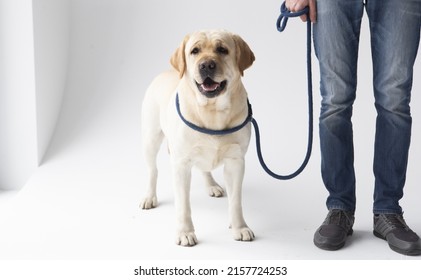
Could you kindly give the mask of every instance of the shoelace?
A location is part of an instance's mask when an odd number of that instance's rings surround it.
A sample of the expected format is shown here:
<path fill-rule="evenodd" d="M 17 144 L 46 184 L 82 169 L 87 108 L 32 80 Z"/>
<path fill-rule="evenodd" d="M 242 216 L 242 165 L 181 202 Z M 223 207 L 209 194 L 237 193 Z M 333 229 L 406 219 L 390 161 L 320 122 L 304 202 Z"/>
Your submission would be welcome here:
<path fill-rule="evenodd" d="M 384 216 L 386 219 L 386 221 L 391 227 L 396 228 L 402 228 L 408 231 L 409 231 L 409 228 L 406 223 L 402 215 L 398 214 L 385 214 Z"/>
<path fill-rule="evenodd" d="M 352 224 L 350 217 L 344 212 L 344 211 L 335 209 L 330 212 L 330 216 L 328 217 L 329 221 L 330 224 L 334 224 L 342 226 L 346 226 Z"/>

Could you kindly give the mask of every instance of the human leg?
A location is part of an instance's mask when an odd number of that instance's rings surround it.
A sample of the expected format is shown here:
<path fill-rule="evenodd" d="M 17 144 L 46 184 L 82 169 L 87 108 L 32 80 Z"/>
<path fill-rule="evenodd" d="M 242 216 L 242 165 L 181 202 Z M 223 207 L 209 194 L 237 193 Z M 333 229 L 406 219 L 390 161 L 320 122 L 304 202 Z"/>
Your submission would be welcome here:
<path fill-rule="evenodd" d="M 339 0 L 323 0 L 317 2 L 318 19 L 314 27 L 314 41 L 316 53 L 319 61 L 321 80 L 320 87 L 322 98 L 321 110 L 319 122 L 322 165 L 322 177 L 329 194 L 326 206 L 330 209 L 340 209 L 355 212 L 355 179 L 354 168 L 353 133 L 351 120 L 352 114 L 352 106 L 354 101 L 357 82 L 357 63 L 360 28 L 363 11 L 363 5 L 362 0 Z"/>
<path fill-rule="evenodd" d="M 402 216 L 402 209 L 398 202 L 403 196 L 403 190 L 405 183 L 411 134 L 412 120 L 410 110 L 411 91 L 413 76 L 413 68 L 419 46 L 421 22 L 421 2 L 412 0 L 398 0 L 378 1 L 368 0 L 367 5 L 367 12 L 370 24 L 373 64 L 373 79 L 376 109 L 377 113 L 374 164 L 375 184 L 373 209 L 374 215 L 374 235 L 386 239 L 392 249 L 402 254 L 415 255 L 421 254 L 421 242 L 418 236 L 407 225 Z"/>
<path fill-rule="evenodd" d="M 367 1 L 367 12 L 370 23 L 373 65 L 375 104 L 377 111 L 375 146 L 374 169 L 375 179 L 374 206 L 373 213 L 401 213 L 402 210 L 398 202 L 403 196 L 403 188 L 405 183 L 412 122 L 409 103 L 410 103 L 413 74 L 413 67 L 417 53 L 420 38 L 421 2 L 409 0 L 390 0 L 386 1 Z"/>
<path fill-rule="evenodd" d="M 323 181 L 329 193 L 326 203 L 329 212 L 325 220 L 315 233 L 313 242 L 318 248 L 329 250 L 337 250 L 344 246 L 346 239 L 352 232 L 356 199 L 355 198 L 355 183 L 353 137 L 351 117 L 357 82 L 357 63 L 360 28 L 363 11 L 363 0 L 319 0 L 317 4 L 317 22 L 314 26 L 314 41 L 316 53 L 319 61 L 321 80 L 320 87 L 322 99 L 321 110 L 319 121 L 321 156 L 322 160 L 321 168 Z"/>

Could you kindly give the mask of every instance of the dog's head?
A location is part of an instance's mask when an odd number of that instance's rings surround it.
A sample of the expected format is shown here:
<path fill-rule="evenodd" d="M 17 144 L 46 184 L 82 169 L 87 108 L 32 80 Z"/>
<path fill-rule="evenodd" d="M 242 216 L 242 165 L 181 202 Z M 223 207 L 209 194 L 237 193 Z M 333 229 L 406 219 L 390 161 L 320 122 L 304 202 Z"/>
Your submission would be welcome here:
<path fill-rule="evenodd" d="M 175 69 L 179 72 L 181 78 L 187 78 L 196 92 L 201 94 L 209 98 L 213 98 L 218 96 L 229 90 L 230 86 L 237 84 L 243 74 L 244 70 L 251 66 L 255 58 L 253 53 L 245 41 L 239 36 L 226 31 L 216 30 L 202 31 L 186 36 L 180 46 L 175 52 L 171 58 L 171 63 Z"/>

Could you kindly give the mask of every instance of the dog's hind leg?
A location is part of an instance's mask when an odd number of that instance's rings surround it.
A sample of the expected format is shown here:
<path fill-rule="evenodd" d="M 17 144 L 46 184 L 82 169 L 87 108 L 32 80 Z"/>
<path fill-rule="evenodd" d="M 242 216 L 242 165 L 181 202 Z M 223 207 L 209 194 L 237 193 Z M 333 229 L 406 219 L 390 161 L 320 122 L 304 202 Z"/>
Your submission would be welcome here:
<path fill-rule="evenodd" d="M 158 171 L 156 161 L 158 152 L 163 139 L 163 134 L 164 133 L 160 132 L 151 137 L 144 142 L 143 146 L 144 156 L 146 160 L 147 168 L 147 178 L 146 182 L 147 186 L 147 192 L 145 197 L 139 206 L 143 209 L 149 209 L 157 207 L 157 196 L 156 192 L 157 184 Z"/>
<path fill-rule="evenodd" d="M 157 155 L 164 137 L 164 135 L 159 124 L 159 118 L 156 114 L 156 109 L 151 106 L 144 106 L 142 113 L 142 125 L 141 129 L 142 137 L 142 148 L 144 156 L 146 163 L 147 170 L 146 181 L 147 190 L 146 195 L 139 207 L 143 209 L 149 209 L 157 207 L 157 196 L 156 192 L 158 172 L 157 165 Z"/>
<path fill-rule="evenodd" d="M 211 173 L 212 172 L 203 172 L 203 176 L 205 180 L 206 187 L 209 195 L 212 197 L 221 197 L 224 195 L 224 191 L 222 187 L 215 181 Z"/>

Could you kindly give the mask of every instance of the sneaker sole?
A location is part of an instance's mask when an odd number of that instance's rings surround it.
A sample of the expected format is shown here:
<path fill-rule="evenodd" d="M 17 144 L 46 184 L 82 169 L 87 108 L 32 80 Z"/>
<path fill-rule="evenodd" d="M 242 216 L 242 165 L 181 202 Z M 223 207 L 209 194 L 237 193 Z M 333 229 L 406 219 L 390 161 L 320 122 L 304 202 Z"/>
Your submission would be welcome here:
<path fill-rule="evenodd" d="M 329 251 L 335 251 L 340 249 L 345 246 L 346 240 L 338 244 L 322 243 L 317 243 L 315 239 L 313 239 L 313 242 L 315 246 L 321 249 Z M 351 229 L 347 234 L 347 236 L 349 236 L 353 234 L 353 230 Z"/>
<path fill-rule="evenodd" d="M 394 251 L 401 254 L 411 256 L 417 256 L 421 255 L 421 250 L 404 250 L 391 244 L 390 245 L 388 241 L 388 243 L 389 247 Z M 373 235 L 381 239 L 386 241 L 387 243 L 387 239 L 384 236 L 377 232 L 378 231 L 373 230 Z"/>
<path fill-rule="evenodd" d="M 335 251 L 341 249 L 343 246 L 344 248 L 345 242 L 341 243 L 337 245 L 325 244 L 319 244 L 314 241 L 314 245 L 319 248 L 324 250 L 331 251 Z"/>

